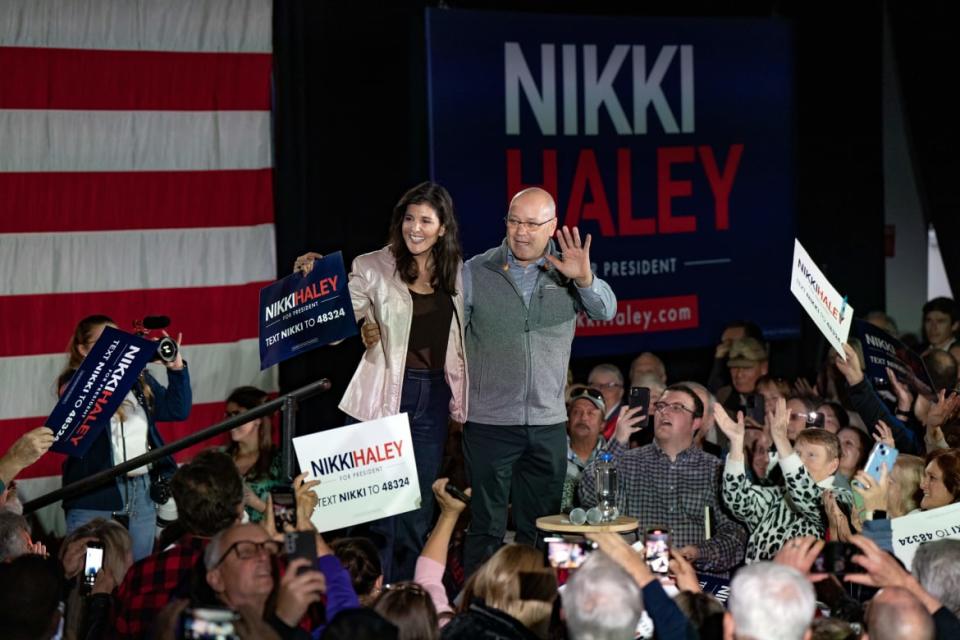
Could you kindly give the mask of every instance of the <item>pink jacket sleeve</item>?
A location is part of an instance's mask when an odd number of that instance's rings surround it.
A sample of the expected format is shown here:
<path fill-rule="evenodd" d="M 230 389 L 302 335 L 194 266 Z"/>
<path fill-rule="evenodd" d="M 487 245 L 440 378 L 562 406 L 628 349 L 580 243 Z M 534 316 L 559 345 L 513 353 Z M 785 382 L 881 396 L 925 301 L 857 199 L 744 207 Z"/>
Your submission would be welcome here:
<path fill-rule="evenodd" d="M 417 561 L 415 572 L 414 581 L 426 590 L 435 606 L 438 616 L 444 613 L 452 613 L 453 609 L 450 605 L 445 588 L 442 582 L 445 565 L 425 556 L 420 556 Z M 449 616 L 440 619 L 440 627 L 443 627 L 449 620 Z"/>

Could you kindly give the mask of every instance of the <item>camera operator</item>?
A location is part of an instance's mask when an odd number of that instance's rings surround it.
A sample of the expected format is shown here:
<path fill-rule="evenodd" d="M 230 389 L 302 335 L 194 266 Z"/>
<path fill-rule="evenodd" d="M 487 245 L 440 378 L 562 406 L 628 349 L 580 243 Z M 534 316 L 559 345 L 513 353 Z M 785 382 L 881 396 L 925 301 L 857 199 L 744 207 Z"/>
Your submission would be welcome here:
<path fill-rule="evenodd" d="M 156 421 L 182 421 L 188 417 L 192 402 L 192 397 L 186 364 L 178 347 L 175 359 L 165 363 L 169 383 L 165 387 L 145 370 L 111 419 L 110 428 L 101 432 L 83 458 L 68 457 L 64 464 L 63 481 L 66 485 L 135 457 L 164 444 L 156 425 Z M 123 477 L 80 496 L 63 500 L 68 534 L 95 518 L 114 519 L 127 526 L 133 541 L 134 560 L 138 560 L 152 553 L 155 538 L 157 502 L 164 503 L 169 497 L 167 480 L 177 468 L 172 457 L 166 457 L 153 465 L 132 470 Z M 118 326 L 108 316 L 94 314 L 79 322 L 69 343 L 67 366 L 58 379 L 58 389 L 62 392 L 77 368 L 93 347 L 106 326 Z"/>

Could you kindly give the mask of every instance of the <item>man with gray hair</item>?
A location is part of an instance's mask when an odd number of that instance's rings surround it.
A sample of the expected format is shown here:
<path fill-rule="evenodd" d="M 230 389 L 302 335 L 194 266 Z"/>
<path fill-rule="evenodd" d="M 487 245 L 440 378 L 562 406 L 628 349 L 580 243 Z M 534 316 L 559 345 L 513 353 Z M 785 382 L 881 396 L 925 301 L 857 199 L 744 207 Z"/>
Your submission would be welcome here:
<path fill-rule="evenodd" d="M 604 398 L 605 408 L 604 419 L 609 422 L 618 412 L 623 400 L 624 392 L 624 378 L 618 367 L 609 363 L 604 363 L 593 367 L 588 376 L 588 386 L 600 390 Z"/>
<path fill-rule="evenodd" d="M 815 614 L 815 595 L 813 586 L 801 572 L 791 567 L 769 562 L 756 562 L 739 570 L 731 582 L 727 613 L 724 618 L 724 640 L 762 640 L 776 637 L 780 640 L 807 640 L 810 636 L 810 626 Z"/>
<path fill-rule="evenodd" d="M 936 633 L 933 618 L 918 598 L 903 587 L 886 587 L 877 593 L 868 604 L 866 619 L 867 632 L 861 637 L 865 640 L 898 640 L 906 637 L 912 640 L 934 640 Z"/>
<path fill-rule="evenodd" d="M 33 546 L 30 531 L 30 527 L 25 517 L 10 511 L 0 511 L 0 562 L 9 562 L 22 555 L 33 552 Z"/>
<path fill-rule="evenodd" d="M 641 591 L 635 580 L 616 562 L 604 553 L 595 551 L 582 566 L 573 573 L 561 594 L 567 629 L 572 640 L 629 640 L 635 637 L 635 632 L 644 610 Z"/>
<path fill-rule="evenodd" d="M 925 589 L 956 615 L 960 615 L 960 540 L 952 539 L 945 539 L 921 544 L 917 550 L 912 563 L 912 572 Z"/>

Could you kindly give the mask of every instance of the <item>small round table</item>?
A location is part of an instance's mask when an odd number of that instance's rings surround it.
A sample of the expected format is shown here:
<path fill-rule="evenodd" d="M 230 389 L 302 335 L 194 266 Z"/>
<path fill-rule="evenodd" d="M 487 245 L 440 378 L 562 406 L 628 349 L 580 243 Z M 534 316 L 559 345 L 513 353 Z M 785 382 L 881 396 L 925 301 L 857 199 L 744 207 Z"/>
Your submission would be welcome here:
<path fill-rule="evenodd" d="M 636 533 L 639 525 L 638 519 L 626 516 L 619 516 L 616 521 L 594 525 L 585 523 L 581 525 L 573 524 L 566 513 L 537 518 L 536 523 L 538 530 L 551 533 L 566 533 L 581 534 L 595 532 Z"/>

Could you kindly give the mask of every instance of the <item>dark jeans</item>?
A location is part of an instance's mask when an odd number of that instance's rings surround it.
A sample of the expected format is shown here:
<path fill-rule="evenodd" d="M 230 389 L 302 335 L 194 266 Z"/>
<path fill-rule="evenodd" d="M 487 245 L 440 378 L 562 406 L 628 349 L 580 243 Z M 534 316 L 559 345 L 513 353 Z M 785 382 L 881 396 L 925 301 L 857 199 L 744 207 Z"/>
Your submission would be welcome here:
<path fill-rule="evenodd" d="M 408 414 L 422 504 L 419 509 L 368 523 L 367 529 L 379 549 L 385 583 L 413 579 L 416 562 L 424 544 L 432 521 L 435 500 L 431 484 L 436 480 L 442 460 L 448 432 L 449 404 L 452 395 L 441 370 L 406 369 L 401 394 L 400 412 Z M 363 527 L 351 530 L 352 535 L 362 534 Z"/>
<path fill-rule="evenodd" d="M 463 446 L 468 475 L 473 492 L 471 502 L 471 520 L 465 541 L 464 564 L 466 575 L 470 575 L 501 546 L 506 527 L 508 502 L 512 502 L 517 542 L 533 546 L 537 540 L 536 518 L 559 513 L 566 468 L 566 423 L 538 426 L 514 425 L 487 425 L 467 421 L 464 427 Z"/>

